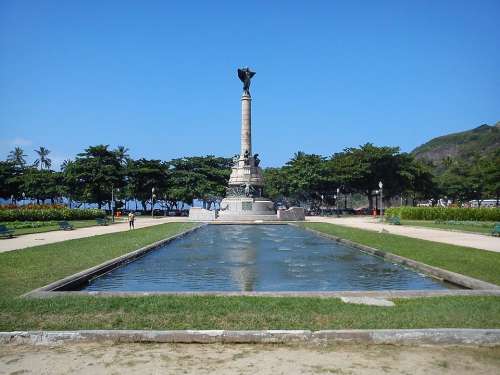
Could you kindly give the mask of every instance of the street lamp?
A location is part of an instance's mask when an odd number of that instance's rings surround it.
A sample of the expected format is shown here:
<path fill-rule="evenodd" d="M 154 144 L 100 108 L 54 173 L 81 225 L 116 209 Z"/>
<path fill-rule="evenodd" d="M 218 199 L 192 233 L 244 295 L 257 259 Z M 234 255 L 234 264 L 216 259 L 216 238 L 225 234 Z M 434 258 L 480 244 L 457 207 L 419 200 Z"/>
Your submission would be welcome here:
<path fill-rule="evenodd" d="M 115 218 L 115 213 L 114 215 L 115 209 L 115 203 L 114 190 L 115 190 L 113 185 L 111 185 L 111 209 L 112 223 L 116 222 L 115 221 L 114 216 Z M 120 189 L 118 188 L 116 189 L 117 193 L 120 192 Z"/>
<path fill-rule="evenodd" d="M 24 206 L 25 202 L 24 201 L 26 196 L 25 192 L 22 192 L 23 204 Z"/>
<path fill-rule="evenodd" d="M 151 199 L 152 197 L 151 202 L 152 202 L 151 205 L 151 212 L 152 210 L 151 215 L 153 219 L 154 217 L 154 200 L 155 196 L 154 191 L 155 193 L 155 188 L 153 187 L 151 191 L 152 194 Z"/>
<path fill-rule="evenodd" d="M 336 200 L 336 213 L 338 218 L 340 215 L 338 210 L 339 210 L 338 200 Z M 340 199 L 340 190 L 339 186 L 336 190 L 336 193 L 337 199 Z"/>
<path fill-rule="evenodd" d="M 340 199 L 340 190 L 339 186 L 336 190 L 336 194 L 338 199 Z M 337 207 L 338 209 L 338 205 L 337 203 Z"/>
<path fill-rule="evenodd" d="M 114 223 L 114 187 L 112 183 L 111 188 L 111 209 L 112 223 Z"/>
<path fill-rule="evenodd" d="M 378 185 L 380 189 L 380 210 L 381 220 L 383 223 L 383 184 L 381 180 Z"/>

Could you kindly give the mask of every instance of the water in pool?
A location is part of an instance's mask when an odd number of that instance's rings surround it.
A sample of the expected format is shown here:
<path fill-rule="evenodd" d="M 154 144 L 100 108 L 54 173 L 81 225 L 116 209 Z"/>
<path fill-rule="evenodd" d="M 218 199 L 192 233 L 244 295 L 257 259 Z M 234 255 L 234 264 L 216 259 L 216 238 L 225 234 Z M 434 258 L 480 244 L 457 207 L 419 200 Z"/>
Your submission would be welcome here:
<path fill-rule="evenodd" d="M 83 290 L 90 291 L 317 291 L 350 290 L 425 290 L 448 289 L 445 284 L 417 272 L 364 253 L 297 227 L 286 225 L 208 225 L 153 251 L 139 259 L 92 280 Z"/>

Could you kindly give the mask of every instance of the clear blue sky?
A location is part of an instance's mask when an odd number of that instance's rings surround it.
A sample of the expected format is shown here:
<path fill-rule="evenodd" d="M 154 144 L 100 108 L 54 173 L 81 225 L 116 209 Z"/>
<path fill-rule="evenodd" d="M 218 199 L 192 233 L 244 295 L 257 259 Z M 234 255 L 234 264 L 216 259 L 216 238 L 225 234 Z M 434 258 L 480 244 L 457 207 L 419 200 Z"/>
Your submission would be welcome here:
<path fill-rule="evenodd" d="M 168 159 L 189 155 L 213 154 L 231 156 L 239 151 L 240 102 L 241 86 L 236 74 L 237 67 L 248 65 L 257 72 L 252 83 L 254 152 L 260 152 L 263 166 L 282 165 L 298 150 L 326 155 L 367 142 L 383 145 L 399 145 L 406 152 L 433 137 L 500 121 L 500 4 L 498 0 L 458 1 L 220 1 L 0 1 L 0 157 L 4 158 L 16 144 L 23 146 L 33 161 L 33 149 L 41 145 L 49 148 L 56 163 L 73 156 L 88 146 L 101 143 L 128 146 L 133 157 Z"/>

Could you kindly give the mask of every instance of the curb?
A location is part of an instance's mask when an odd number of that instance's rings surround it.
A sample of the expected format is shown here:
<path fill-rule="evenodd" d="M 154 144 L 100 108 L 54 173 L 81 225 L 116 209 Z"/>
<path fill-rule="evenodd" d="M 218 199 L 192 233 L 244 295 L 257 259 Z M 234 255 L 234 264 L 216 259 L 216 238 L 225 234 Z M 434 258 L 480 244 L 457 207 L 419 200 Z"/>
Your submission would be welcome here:
<path fill-rule="evenodd" d="M 394 299 L 402 299 L 455 296 L 500 296 L 500 289 L 487 290 L 451 289 L 449 290 L 392 290 L 370 291 L 363 290 L 359 291 L 293 291 L 273 292 L 259 291 L 255 292 L 245 291 L 185 291 L 173 292 L 151 291 L 142 292 L 96 291 L 39 291 L 30 293 L 29 298 L 47 298 L 67 296 L 97 297 L 101 298 L 112 297 L 134 297 L 167 296 L 190 297 L 196 296 L 225 297 L 261 297 L 278 298 L 283 297 L 306 298 L 330 298 L 353 297 L 364 297 Z"/>
<path fill-rule="evenodd" d="M 48 345 L 61 343 L 102 342 L 125 343 L 229 343 L 233 344 L 242 343 L 275 343 L 286 344 L 295 343 L 318 344 L 346 343 L 367 344 L 418 345 L 464 345 L 487 346 L 500 346 L 500 329 L 388 329 L 386 330 L 324 330 L 320 331 L 300 330 L 272 330 L 238 331 L 214 330 L 181 330 L 159 331 L 137 330 L 93 330 L 71 331 L 26 331 L 0 332 L 0 344 Z"/>
<path fill-rule="evenodd" d="M 95 276 L 101 275 L 114 269 L 119 266 L 129 263 L 145 255 L 151 251 L 174 240 L 194 231 L 204 226 L 204 224 L 200 224 L 171 236 L 155 242 L 138 249 L 85 270 L 79 272 L 44 286 L 23 294 L 21 297 L 26 298 L 36 298 L 57 295 L 57 291 L 64 291 L 78 286 Z"/>

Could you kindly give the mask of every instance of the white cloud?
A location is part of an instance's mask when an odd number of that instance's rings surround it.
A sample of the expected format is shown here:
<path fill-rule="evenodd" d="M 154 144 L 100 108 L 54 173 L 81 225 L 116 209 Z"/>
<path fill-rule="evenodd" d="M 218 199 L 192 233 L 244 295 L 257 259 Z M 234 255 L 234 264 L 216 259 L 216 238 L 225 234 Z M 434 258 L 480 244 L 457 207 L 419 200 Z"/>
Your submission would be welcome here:
<path fill-rule="evenodd" d="M 19 137 L 17 137 L 9 141 L 9 144 L 12 146 L 31 146 L 33 143 L 33 141 L 31 140 Z"/>

